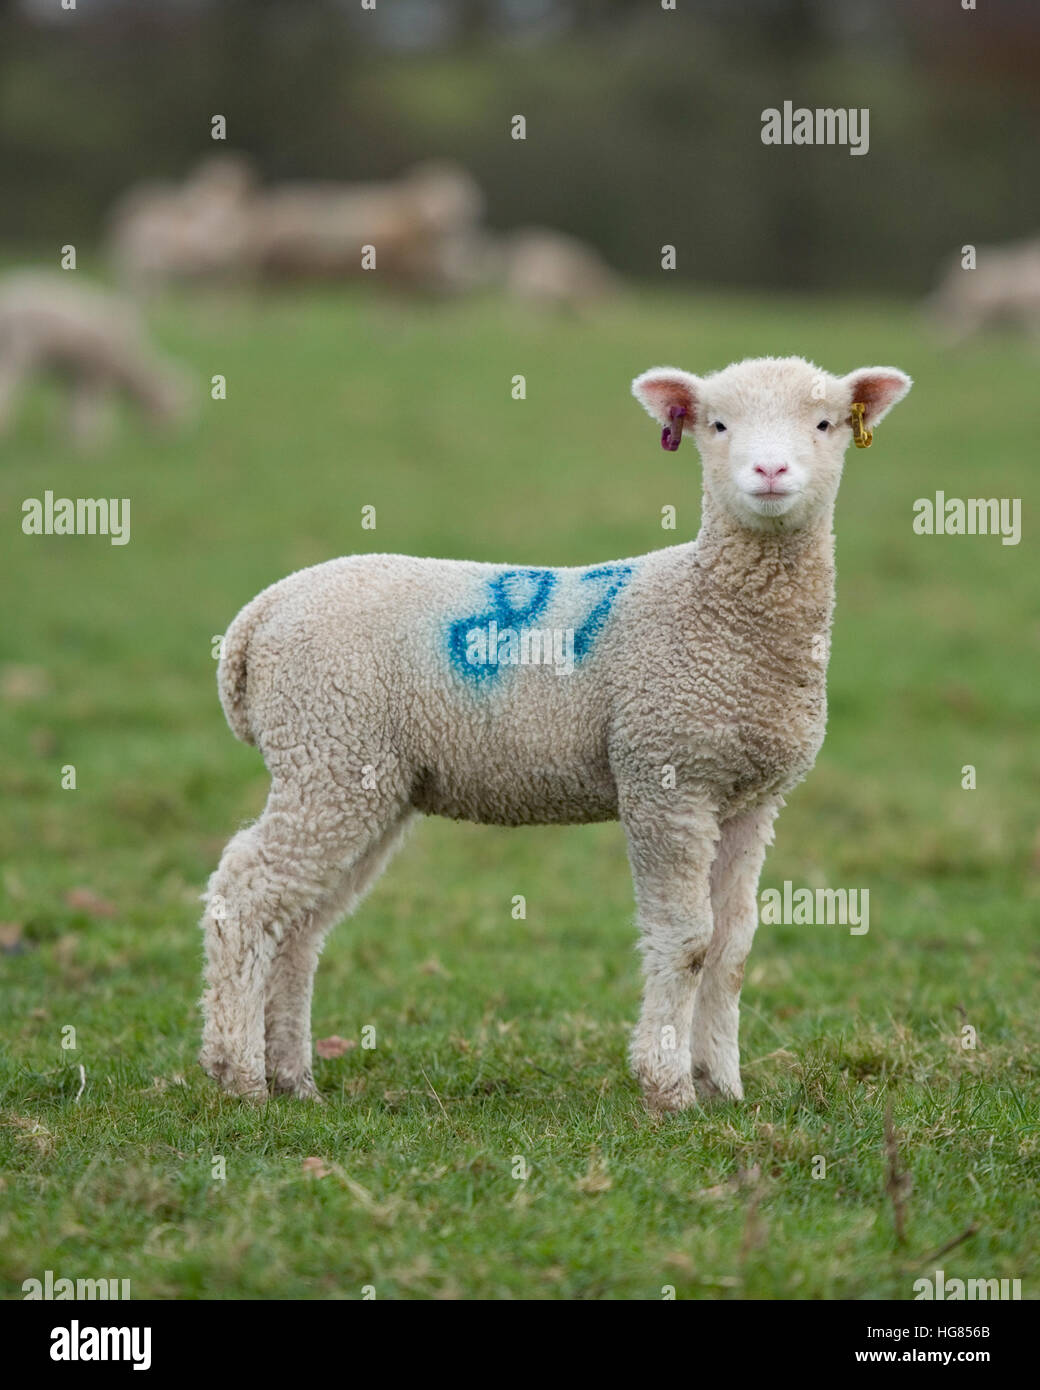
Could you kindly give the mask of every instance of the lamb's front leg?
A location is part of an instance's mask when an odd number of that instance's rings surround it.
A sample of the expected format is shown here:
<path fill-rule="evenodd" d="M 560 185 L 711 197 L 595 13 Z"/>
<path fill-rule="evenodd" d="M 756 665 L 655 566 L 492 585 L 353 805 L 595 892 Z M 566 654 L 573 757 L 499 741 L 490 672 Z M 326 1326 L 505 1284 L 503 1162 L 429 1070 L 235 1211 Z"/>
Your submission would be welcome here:
<path fill-rule="evenodd" d="M 714 927 L 694 1005 L 691 1038 L 692 1075 L 701 1100 L 720 1096 L 743 1099 L 739 1062 L 739 1000 L 746 960 L 758 922 L 758 883 L 766 851 L 773 838 L 773 824 L 780 805 L 772 801 L 724 823 L 711 876 L 711 892 Z"/>
<path fill-rule="evenodd" d="M 712 935 L 710 872 L 718 835 L 717 822 L 708 807 L 660 810 L 625 817 L 644 961 L 645 985 L 642 1012 L 631 1042 L 630 1060 L 649 1104 L 655 1109 L 680 1110 L 696 1104 L 698 1098 L 691 1073 L 690 1033 L 699 976 Z"/>

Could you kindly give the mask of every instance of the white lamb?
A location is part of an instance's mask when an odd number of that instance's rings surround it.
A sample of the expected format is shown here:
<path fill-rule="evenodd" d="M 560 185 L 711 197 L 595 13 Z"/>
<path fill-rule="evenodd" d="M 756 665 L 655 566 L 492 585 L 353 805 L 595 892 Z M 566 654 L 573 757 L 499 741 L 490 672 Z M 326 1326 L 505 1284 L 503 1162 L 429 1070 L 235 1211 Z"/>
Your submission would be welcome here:
<path fill-rule="evenodd" d="M 236 736 L 260 747 L 273 780 L 261 819 L 232 838 L 209 884 L 204 918 L 207 958 L 202 1065 L 232 1093 L 258 1097 L 273 1089 L 318 1099 L 311 1072 L 310 1001 L 316 962 L 325 933 L 372 886 L 416 812 L 503 825 L 621 820 L 627 835 L 645 964 L 645 996 L 630 1058 L 651 1105 L 678 1110 L 715 1094 L 739 1099 L 738 1007 L 744 964 L 757 923 L 757 881 L 783 795 L 809 771 L 824 737 L 826 648 L 834 594 L 832 514 L 857 402 L 863 405 L 859 442 L 911 386 L 897 369 L 870 366 L 838 379 L 795 357 L 742 361 L 703 379 L 674 368 L 656 368 L 635 379 L 633 393 L 664 428 L 664 447 L 677 448 L 685 426 L 701 452 L 704 486 L 702 525 L 696 542 L 585 569 L 542 569 L 376 554 L 339 559 L 296 573 L 264 591 L 239 614 L 227 634 L 218 680 L 223 709 Z"/>

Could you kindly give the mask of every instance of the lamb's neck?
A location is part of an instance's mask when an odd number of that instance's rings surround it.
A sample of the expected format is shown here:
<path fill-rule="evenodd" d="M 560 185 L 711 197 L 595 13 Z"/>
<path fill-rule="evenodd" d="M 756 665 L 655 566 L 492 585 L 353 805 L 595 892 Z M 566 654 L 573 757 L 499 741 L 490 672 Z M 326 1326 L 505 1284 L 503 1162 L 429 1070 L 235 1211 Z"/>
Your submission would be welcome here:
<path fill-rule="evenodd" d="M 735 601 L 759 609 L 765 614 L 783 612 L 789 623 L 803 624 L 813 633 L 829 629 L 835 586 L 833 512 L 830 508 L 810 526 L 787 531 L 780 526 L 752 530 L 715 511 L 705 497 L 701 529 L 695 546 L 698 568 L 710 581 L 713 590 L 729 592 Z"/>

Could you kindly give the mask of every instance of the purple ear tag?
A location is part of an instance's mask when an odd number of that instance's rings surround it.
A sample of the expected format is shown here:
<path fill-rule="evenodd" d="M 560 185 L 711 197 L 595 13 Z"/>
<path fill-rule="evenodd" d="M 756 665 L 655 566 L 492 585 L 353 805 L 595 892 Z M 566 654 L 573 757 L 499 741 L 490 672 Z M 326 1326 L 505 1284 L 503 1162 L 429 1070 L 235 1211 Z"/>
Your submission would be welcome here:
<path fill-rule="evenodd" d="M 661 447 L 669 452 L 677 450 L 681 442 L 683 427 L 683 420 L 686 414 L 685 408 L 678 406 L 671 406 L 668 412 L 671 423 L 663 428 L 661 438 Z"/>

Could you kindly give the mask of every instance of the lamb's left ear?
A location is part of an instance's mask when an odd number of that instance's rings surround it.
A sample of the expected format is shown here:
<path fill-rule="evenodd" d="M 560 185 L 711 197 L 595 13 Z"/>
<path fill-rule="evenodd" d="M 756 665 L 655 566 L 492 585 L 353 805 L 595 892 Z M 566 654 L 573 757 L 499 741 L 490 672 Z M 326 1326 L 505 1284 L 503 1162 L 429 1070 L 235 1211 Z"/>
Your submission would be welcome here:
<path fill-rule="evenodd" d="M 857 402 L 865 404 L 864 423 L 868 428 L 879 422 L 891 408 L 906 396 L 912 385 L 911 378 L 896 368 L 888 367 L 866 367 L 848 374 L 843 380 L 850 394 L 850 405 Z"/>
<path fill-rule="evenodd" d="M 699 403 L 700 383 L 697 377 L 678 368 L 662 367 L 650 369 L 633 380 L 632 393 L 654 419 L 663 426 L 661 442 L 664 449 L 673 450 L 678 448 L 684 427 L 691 427 L 696 421 Z"/>

